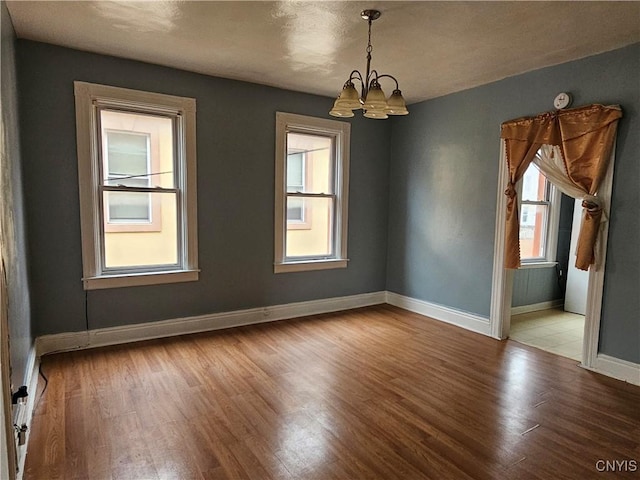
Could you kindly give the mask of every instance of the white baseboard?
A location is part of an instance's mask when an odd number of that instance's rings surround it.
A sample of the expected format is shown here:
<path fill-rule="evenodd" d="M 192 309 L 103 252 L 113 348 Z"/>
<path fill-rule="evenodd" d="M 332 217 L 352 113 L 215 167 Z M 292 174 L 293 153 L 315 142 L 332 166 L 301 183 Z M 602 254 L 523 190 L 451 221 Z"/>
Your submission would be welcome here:
<path fill-rule="evenodd" d="M 301 317 L 386 303 L 450 324 L 491 337 L 491 326 L 488 318 L 387 291 L 370 293 L 302 302 L 176 319 L 77 332 L 41 336 L 36 339 L 35 348 L 29 359 L 31 375 L 29 382 L 29 395 L 23 423 L 30 425 L 35 400 L 40 356 L 51 353 L 126 343 L 214 330 Z M 593 371 L 640 386 L 640 365 L 599 354 Z M 555 302 L 545 302 L 536 306 L 552 304 L 544 308 L 553 308 Z M 26 451 L 19 453 L 22 468 Z"/>
<path fill-rule="evenodd" d="M 34 344 L 31 348 L 27 362 L 25 382 L 27 386 L 28 397 L 25 403 L 19 404 L 19 409 L 13 421 L 17 426 L 27 425 L 26 440 L 25 444 L 21 446 L 18 445 L 17 433 L 15 433 L 14 438 L 16 446 L 18 471 L 16 475 L 16 480 L 21 480 L 23 475 L 26 457 L 28 442 L 31 430 L 31 423 L 36 403 L 39 366 L 40 360 Z"/>
<path fill-rule="evenodd" d="M 640 386 L 640 364 L 638 364 L 613 357 L 603 354 L 598 354 L 596 358 L 596 363 L 594 368 L 584 367 L 595 372 Z"/>
<path fill-rule="evenodd" d="M 561 300 L 547 301 L 539 303 L 519 306 L 511 308 L 511 315 L 515 315 L 537 311 L 545 310 L 554 308 L 563 307 L 565 301 Z"/>
<path fill-rule="evenodd" d="M 385 303 L 386 292 L 382 291 L 357 295 L 324 299 L 227 312 L 138 324 L 76 332 L 40 336 L 36 340 L 36 349 L 38 356 L 50 353 L 105 346 L 215 330 L 313 315 L 338 311 Z"/>
<path fill-rule="evenodd" d="M 386 292 L 387 303 L 446 323 L 452 324 L 471 331 L 485 335 L 491 336 L 491 326 L 488 318 L 421 300 L 408 297 L 391 292 Z"/>

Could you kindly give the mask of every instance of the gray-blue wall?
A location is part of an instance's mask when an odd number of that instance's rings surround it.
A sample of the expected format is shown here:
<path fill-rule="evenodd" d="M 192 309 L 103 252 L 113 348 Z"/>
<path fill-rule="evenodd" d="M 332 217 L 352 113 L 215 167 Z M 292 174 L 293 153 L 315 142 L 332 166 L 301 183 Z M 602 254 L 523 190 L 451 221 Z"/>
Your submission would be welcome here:
<path fill-rule="evenodd" d="M 390 146 L 390 123 L 357 118 L 352 119 L 348 246 L 349 266 L 345 269 L 279 274 L 273 274 L 275 119 L 276 110 L 327 118 L 332 102 L 327 98 L 212 77 L 28 41 L 18 41 L 22 138 L 29 244 L 30 270 L 36 335 L 85 330 L 85 295 L 81 282 L 82 273 L 73 84 L 76 80 L 196 98 L 197 104 L 198 210 L 199 253 L 201 274 L 198 282 L 88 291 L 88 325 L 91 329 L 384 290 L 386 278 L 388 187 L 388 166 Z"/>
<path fill-rule="evenodd" d="M 619 124 L 599 351 L 631 362 L 640 362 L 640 254 L 639 189 L 640 75 L 640 43 L 615 51 L 531 72 L 465 91 L 413 105 L 409 116 L 393 120 L 390 174 L 390 191 L 387 287 L 390 291 L 485 316 L 489 315 L 490 304 L 496 203 L 498 174 L 500 124 L 506 120 L 551 110 L 553 97 L 561 91 L 572 92 L 575 106 L 592 103 L 621 104 L 625 115 Z"/>
<path fill-rule="evenodd" d="M 5 266 L 8 286 L 8 322 L 10 341 L 11 382 L 14 390 L 25 383 L 28 376 L 26 371 L 29 354 L 33 341 L 31 326 L 30 298 L 28 278 L 23 181 L 20 161 L 21 157 L 19 130 L 18 102 L 16 68 L 15 33 L 5 3 L 0 2 L 1 30 L 1 122 L 0 126 L 2 138 L 0 142 L 0 218 L 2 235 L 1 254 Z"/>
<path fill-rule="evenodd" d="M 549 267 L 521 269 L 514 272 L 512 301 L 510 306 L 515 307 L 525 306 L 544 302 L 559 301 L 564 298 L 564 293 L 561 286 L 558 268 L 554 265 Z"/>

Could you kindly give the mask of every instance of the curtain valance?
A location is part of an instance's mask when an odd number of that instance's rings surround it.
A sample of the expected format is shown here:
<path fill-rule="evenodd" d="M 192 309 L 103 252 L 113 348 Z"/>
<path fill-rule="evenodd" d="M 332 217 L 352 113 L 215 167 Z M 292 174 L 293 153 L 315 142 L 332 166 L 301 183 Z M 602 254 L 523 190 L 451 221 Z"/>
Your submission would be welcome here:
<path fill-rule="evenodd" d="M 590 105 L 583 107 L 544 113 L 533 117 L 524 117 L 503 123 L 501 127 L 501 138 L 505 140 L 506 156 L 509 178 L 505 193 L 508 197 L 507 203 L 505 264 L 506 268 L 516 268 L 520 266 L 518 205 L 515 184 L 520 180 L 539 149 L 544 145 L 551 145 L 559 148 L 568 179 L 584 194 L 583 206 L 585 210 L 578 241 L 576 267 L 583 270 L 588 270 L 589 266 L 594 263 L 594 245 L 597 237 L 602 216 L 602 207 L 596 196 L 597 190 L 605 174 L 615 141 L 618 120 L 623 116 L 619 106 Z"/>

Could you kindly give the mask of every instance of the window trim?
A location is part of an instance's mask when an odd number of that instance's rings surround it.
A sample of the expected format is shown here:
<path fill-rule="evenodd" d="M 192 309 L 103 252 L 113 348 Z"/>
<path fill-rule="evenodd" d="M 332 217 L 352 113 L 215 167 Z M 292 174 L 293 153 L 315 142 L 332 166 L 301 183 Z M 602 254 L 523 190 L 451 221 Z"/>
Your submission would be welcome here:
<path fill-rule="evenodd" d="M 548 212 L 545 245 L 545 253 L 544 257 L 540 257 L 525 259 L 521 259 L 521 269 L 532 268 L 541 268 L 557 265 L 557 247 L 559 228 L 561 193 L 559 189 L 540 171 L 538 172 L 544 177 L 549 189 L 549 201 L 525 201 L 522 197 L 522 179 L 518 180 L 517 191 L 518 196 L 520 199 L 520 209 L 525 204 L 534 205 L 543 204 L 548 206 Z M 527 168 L 537 168 L 533 162 Z"/>
<path fill-rule="evenodd" d="M 83 288 L 87 290 L 192 281 L 199 280 L 197 236 L 196 149 L 196 99 L 75 81 L 74 85 L 81 227 L 83 270 Z M 99 187 L 102 175 L 101 166 L 98 160 L 100 144 L 95 133 L 99 124 L 96 112 L 104 105 L 129 111 L 174 116 L 180 120 L 176 122 L 176 149 L 181 172 L 176 187 L 182 193 L 178 197 L 178 206 L 182 215 L 182 222 L 178 225 L 179 235 L 178 267 L 174 269 L 163 266 L 115 272 L 106 271 L 103 265 L 102 252 L 104 221 L 101 211 L 102 201 Z"/>
<path fill-rule="evenodd" d="M 282 112 L 276 112 L 275 181 L 275 204 L 274 227 L 275 236 L 274 255 L 274 273 L 279 273 L 344 268 L 348 266 L 347 249 L 348 225 L 348 198 L 350 147 L 350 124 L 345 122 Z M 287 147 L 286 143 L 287 133 L 295 133 L 323 135 L 334 137 L 335 159 L 335 203 L 333 256 L 322 258 L 303 258 L 294 261 L 285 257 L 285 248 L 287 224 L 286 219 L 286 161 Z"/>

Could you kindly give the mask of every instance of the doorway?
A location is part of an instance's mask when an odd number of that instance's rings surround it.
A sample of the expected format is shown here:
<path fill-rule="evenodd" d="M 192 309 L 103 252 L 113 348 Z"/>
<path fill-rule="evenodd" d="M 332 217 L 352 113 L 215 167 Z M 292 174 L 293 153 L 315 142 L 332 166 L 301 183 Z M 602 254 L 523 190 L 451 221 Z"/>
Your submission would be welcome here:
<path fill-rule="evenodd" d="M 504 267 L 506 211 L 507 202 L 504 187 L 508 180 L 505 143 L 501 141 L 496 214 L 496 227 L 494 241 L 494 256 L 490 318 L 491 332 L 493 337 L 501 339 L 509 338 L 511 326 L 511 304 L 515 271 Z M 597 246 L 598 264 L 591 267 L 587 273 L 587 282 L 585 314 L 584 320 L 582 353 L 580 357 L 581 365 L 587 368 L 595 368 L 597 355 L 604 282 L 604 274 L 606 263 L 606 251 L 609 223 L 603 222 L 598 238 Z M 602 200 L 605 217 L 609 218 L 611 200 L 612 182 L 615 159 L 615 147 L 614 145 L 606 174 L 601 183 L 598 196 Z"/>

